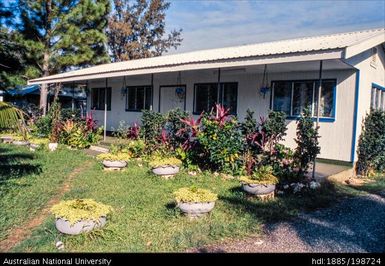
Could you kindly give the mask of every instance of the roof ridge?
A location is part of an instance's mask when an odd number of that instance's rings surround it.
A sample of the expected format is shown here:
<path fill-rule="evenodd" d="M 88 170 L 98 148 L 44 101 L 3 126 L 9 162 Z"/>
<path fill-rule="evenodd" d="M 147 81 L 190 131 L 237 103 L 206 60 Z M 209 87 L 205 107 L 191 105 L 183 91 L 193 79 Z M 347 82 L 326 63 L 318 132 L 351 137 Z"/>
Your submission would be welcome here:
<path fill-rule="evenodd" d="M 243 47 L 266 44 L 266 45 L 274 43 L 303 40 L 310 39 L 326 37 L 343 35 L 347 35 L 356 33 L 367 32 L 373 32 L 378 31 L 385 30 L 385 28 L 374 28 L 370 29 L 361 30 L 346 32 L 342 32 L 330 34 L 315 35 L 311 36 L 306 36 L 294 38 L 290 38 L 272 41 L 264 42 L 250 43 L 246 44 L 236 45 L 222 47 L 203 49 L 197 50 L 178 53 L 172 54 L 167 54 L 159 56 L 146 58 L 142 58 L 136 59 L 117 62 L 113 62 L 116 63 L 122 63 L 131 61 L 136 60 L 151 59 L 162 57 L 162 58 L 169 57 L 184 55 L 193 54 L 198 52 L 209 51 L 226 49 Z"/>

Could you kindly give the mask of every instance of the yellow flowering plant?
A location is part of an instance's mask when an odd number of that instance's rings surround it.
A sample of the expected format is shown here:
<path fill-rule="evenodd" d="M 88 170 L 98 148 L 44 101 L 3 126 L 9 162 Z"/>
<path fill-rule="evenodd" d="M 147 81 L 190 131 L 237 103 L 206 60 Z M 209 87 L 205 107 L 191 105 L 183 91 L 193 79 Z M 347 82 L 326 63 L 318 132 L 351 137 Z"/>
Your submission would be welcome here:
<path fill-rule="evenodd" d="M 194 187 L 186 188 L 188 187 L 184 187 L 174 192 L 175 200 L 178 202 L 192 202 L 190 203 L 199 202 L 212 202 L 217 200 L 218 199 L 217 194 L 214 193 L 209 190 Z"/>
<path fill-rule="evenodd" d="M 92 221 L 99 221 L 100 217 L 106 217 L 112 213 L 113 209 L 111 206 L 100 203 L 92 199 L 76 199 L 70 200 L 62 201 L 52 207 L 51 210 L 52 214 L 57 218 L 65 219 L 72 225 L 79 221 L 85 220 Z"/>

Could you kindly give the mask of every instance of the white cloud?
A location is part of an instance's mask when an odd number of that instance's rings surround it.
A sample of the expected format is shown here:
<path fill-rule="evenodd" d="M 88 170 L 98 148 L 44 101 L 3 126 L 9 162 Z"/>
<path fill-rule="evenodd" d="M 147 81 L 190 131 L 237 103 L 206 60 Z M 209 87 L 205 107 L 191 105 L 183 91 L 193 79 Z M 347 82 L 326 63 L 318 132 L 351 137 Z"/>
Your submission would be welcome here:
<path fill-rule="evenodd" d="M 385 2 L 381 1 L 295 1 L 291 2 L 285 1 L 173 1 L 168 13 L 167 24 L 169 29 L 176 28 L 183 28 L 183 36 L 184 40 L 177 51 L 169 51 L 171 53 L 244 44 L 299 37 L 378 27 L 385 26 L 385 13 L 378 12 L 380 8 L 385 9 Z"/>

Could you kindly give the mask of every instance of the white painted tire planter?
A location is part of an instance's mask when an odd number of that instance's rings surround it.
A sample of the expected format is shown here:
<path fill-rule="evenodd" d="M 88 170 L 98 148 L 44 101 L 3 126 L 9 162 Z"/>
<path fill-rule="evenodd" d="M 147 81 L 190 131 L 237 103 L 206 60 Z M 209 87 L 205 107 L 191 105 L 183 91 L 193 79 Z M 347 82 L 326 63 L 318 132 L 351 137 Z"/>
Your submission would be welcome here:
<path fill-rule="evenodd" d="M 215 205 L 215 201 L 211 202 L 179 202 L 177 206 L 183 213 L 192 218 L 200 217 L 212 211 Z"/>
<path fill-rule="evenodd" d="M 127 162 L 125 161 L 115 161 L 103 160 L 103 162 L 102 163 L 105 168 L 118 169 L 119 169 L 123 168 L 127 166 Z"/>
<path fill-rule="evenodd" d="M 38 144 L 31 143 L 29 144 L 30 150 L 31 151 L 36 151 L 36 149 L 37 149 L 41 146 Z"/>
<path fill-rule="evenodd" d="M 22 141 L 16 140 L 11 143 L 17 146 L 25 146 L 29 145 L 29 142 L 27 141 Z"/>
<path fill-rule="evenodd" d="M 172 176 L 178 173 L 180 169 L 179 166 L 178 166 L 164 165 L 166 166 L 161 166 L 153 168 L 152 167 L 152 172 L 157 175 L 164 176 Z"/>
<path fill-rule="evenodd" d="M 90 231 L 97 228 L 101 228 L 105 225 L 107 221 L 106 217 L 100 217 L 98 221 L 86 220 L 88 221 L 79 221 L 72 225 L 71 225 L 69 221 L 66 220 L 61 218 L 57 218 L 55 223 L 57 230 L 61 232 L 62 233 L 72 235 L 76 235 Z"/>
<path fill-rule="evenodd" d="M 50 151 L 55 151 L 58 147 L 58 143 L 50 143 L 49 142 L 48 147 Z"/>
<path fill-rule="evenodd" d="M 13 139 L 13 137 L 9 136 L 3 136 L 1 137 L 0 138 L 2 143 L 12 143 Z"/>
<path fill-rule="evenodd" d="M 276 185 L 274 184 L 266 184 L 268 185 L 260 184 L 249 184 L 243 183 L 242 185 L 242 189 L 248 193 L 250 194 L 257 195 L 263 195 L 271 193 L 276 190 L 275 189 Z"/>

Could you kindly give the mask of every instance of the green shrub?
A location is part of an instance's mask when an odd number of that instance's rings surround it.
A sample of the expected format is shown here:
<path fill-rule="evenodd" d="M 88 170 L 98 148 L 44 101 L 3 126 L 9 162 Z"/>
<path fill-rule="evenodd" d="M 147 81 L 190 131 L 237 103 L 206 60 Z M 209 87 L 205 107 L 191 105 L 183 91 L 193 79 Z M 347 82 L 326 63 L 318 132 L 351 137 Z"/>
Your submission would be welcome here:
<path fill-rule="evenodd" d="M 206 164 L 202 167 L 227 173 L 235 174 L 240 171 L 240 156 L 242 149 L 242 137 L 241 133 L 238 129 L 238 124 L 235 118 L 230 118 L 222 123 L 209 116 L 202 119 L 202 131 L 197 135 L 197 139 L 202 148 L 204 156 L 200 162 Z"/>
<path fill-rule="evenodd" d="M 242 133 L 246 138 L 249 136 L 250 136 L 257 131 L 257 122 L 255 118 L 254 117 L 254 112 L 249 109 L 247 109 L 246 114 L 246 116 L 244 120 L 240 125 Z"/>
<path fill-rule="evenodd" d="M 62 125 L 61 129 L 60 138 L 60 143 L 66 144 L 73 148 L 83 149 L 88 147 L 92 144 L 96 143 L 101 139 L 102 128 L 96 128 L 88 127 L 85 120 L 73 121 L 75 120 L 66 120 Z"/>
<path fill-rule="evenodd" d="M 277 177 L 273 175 L 273 168 L 270 166 L 259 166 L 251 176 L 244 176 L 240 177 L 240 181 L 241 181 L 248 184 L 265 184 L 263 185 L 272 184 L 277 184 L 279 181 Z"/>
<path fill-rule="evenodd" d="M 52 119 L 50 115 L 48 113 L 48 115 L 40 117 L 36 120 L 35 125 L 36 129 L 34 133 L 38 136 L 48 137 L 52 129 Z"/>
<path fill-rule="evenodd" d="M 307 172 L 310 165 L 314 160 L 319 153 L 320 153 L 320 149 L 318 139 L 319 139 L 318 128 L 315 128 L 311 113 L 309 109 L 304 109 L 303 113 L 300 118 L 297 124 L 296 140 L 297 146 L 294 153 L 294 163 L 298 170 L 298 178 L 303 178 Z"/>
<path fill-rule="evenodd" d="M 358 160 L 356 166 L 357 172 L 362 175 L 370 175 L 374 171 L 383 172 L 385 169 L 385 112 L 377 110 L 372 110 L 366 117 L 364 121 L 361 134 L 359 138 L 357 151 L 358 155 Z"/>
<path fill-rule="evenodd" d="M 99 203 L 92 199 L 76 199 L 74 200 L 62 201 L 51 208 L 51 212 L 55 215 L 55 218 L 61 218 L 67 220 L 72 225 L 79 221 L 83 220 L 94 221 L 99 221 L 99 218 L 107 216 L 114 210 L 111 206 Z"/>
<path fill-rule="evenodd" d="M 188 118 L 189 114 L 186 112 L 178 108 L 171 110 L 166 114 L 166 121 L 165 128 L 168 134 L 169 143 L 174 150 L 178 148 L 180 146 L 187 140 L 188 136 L 186 134 L 182 134 L 180 133 L 185 131 L 186 125 L 183 121 L 183 120 Z"/>
<path fill-rule="evenodd" d="M 75 120 L 80 120 L 81 118 L 80 111 L 79 109 L 75 109 L 73 110 L 70 108 L 63 108 L 61 111 L 61 115 L 63 120 L 70 120 L 68 119 Z"/>
<path fill-rule="evenodd" d="M 142 114 L 141 123 L 142 121 L 141 135 L 143 138 L 150 152 L 156 147 L 159 146 L 159 140 L 166 121 L 165 117 L 160 113 L 155 112 L 151 110 L 142 110 Z"/>
<path fill-rule="evenodd" d="M 186 202 L 190 203 L 205 202 L 210 202 L 215 201 L 218 199 L 217 194 L 211 192 L 210 190 L 193 187 L 188 188 L 184 187 L 174 192 L 175 200 L 178 202 Z"/>

